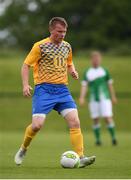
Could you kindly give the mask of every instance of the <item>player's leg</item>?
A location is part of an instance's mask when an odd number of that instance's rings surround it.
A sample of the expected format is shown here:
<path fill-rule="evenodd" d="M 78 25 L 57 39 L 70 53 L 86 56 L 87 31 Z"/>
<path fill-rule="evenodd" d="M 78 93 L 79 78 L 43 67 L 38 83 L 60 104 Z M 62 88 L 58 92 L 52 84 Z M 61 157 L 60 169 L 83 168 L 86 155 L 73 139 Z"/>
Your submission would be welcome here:
<path fill-rule="evenodd" d="M 117 145 L 116 135 L 115 130 L 115 125 L 112 117 L 105 117 L 106 122 L 107 124 L 107 128 L 110 134 L 112 139 L 112 143 L 113 145 Z"/>
<path fill-rule="evenodd" d="M 27 150 L 27 149 L 30 144 L 30 143 L 39 130 L 41 129 L 45 121 L 45 116 L 46 118 L 45 114 L 38 114 L 40 115 L 35 114 L 35 116 L 33 116 L 32 120 L 32 124 L 29 125 L 26 129 L 24 139 L 21 147 L 26 150 Z"/>
<path fill-rule="evenodd" d="M 100 146 L 101 144 L 101 135 L 100 137 L 101 133 L 101 128 L 99 120 L 99 118 L 94 118 L 93 121 L 94 125 L 93 123 L 93 129 L 96 140 L 96 145 Z"/>
<path fill-rule="evenodd" d="M 15 156 L 15 160 L 14 158 L 16 164 L 19 165 L 21 164 L 23 160 L 27 150 L 31 142 L 34 137 L 42 127 L 44 123 L 45 119 L 45 115 L 43 114 L 41 114 L 37 115 L 39 114 L 36 115 L 35 113 L 35 117 L 34 115 L 32 119 L 32 124 L 31 124 L 28 126 L 27 127 L 25 131 L 25 133 L 22 144 L 20 148 L 16 154 Z"/>
<path fill-rule="evenodd" d="M 72 109 L 71 111 L 67 113 L 64 117 L 69 127 L 70 133 L 70 135 L 71 143 L 75 152 L 78 152 L 76 153 L 80 156 L 83 156 L 84 155 L 83 152 L 84 151 L 83 146 L 83 136 L 81 132 L 79 118 L 78 119 L 78 114 L 76 109 Z M 67 110 L 63 110 L 65 111 L 62 111 L 62 113 L 66 113 Z"/>
<path fill-rule="evenodd" d="M 101 109 L 102 117 L 104 117 L 106 121 L 107 125 L 107 128 L 111 136 L 112 140 L 112 144 L 115 145 L 117 144 L 115 130 L 115 124 L 113 119 L 112 106 L 111 100 L 107 99 L 109 100 L 105 100 L 101 101 Z"/>
<path fill-rule="evenodd" d="M 80 156 L 80 167 L 84 167 L 91 164 L 95 161 L 95 156 L 87 157 L 89 158 L 85 157 L 84 156 L 83 136 L 81 131 L 79 118 L 78 116 L 78 112 L 76 108 L 76 105 L 74 101 L 67 88 L 65 88 L 65 91 L 61 94 L 60 98 L 59 96 L 60 102 L 53 108 L 56 110 L 63 116 L 67 123 L 69 127 L 70 133 L 70 137 L 71 143 L 75 152 Z"/>
<path fill-rule="evenodd" d="M 71 143 L 75 152 L 80 156 L 80 167 L 84 167 L 93 163 L 94 162 L 96 157 L 95 156 L 87 157 L 84 156 L 84 152 L 83 137 L 80 126 L 80 123 L 78 115 L 77 109 L 66 109 L 61 112 L 67 123 L 69 127 L 70 131 L 70 135 Z"/>
<path fill-rule="evenodd" d="M 35 86 L 35 89 L 32 102 L 32 124 L 31 124 L 26 128 L 24 138 L 21 147 L 17 153 L 15 157 L 15 160 L 16 164 L 21 164 L 23 160 L 25 154 L 32 140 L 39 130 L 40 130 L 44 123 L 46 116 L 46 115 L 53 107 L 53 103 L 48 100 L 48 95 L 44 90 L 42 87 L 42 85 L 37 85 L 39 86 Z"/>
<path fill-rule="evenodd" d="M 100 115 L 100 106 L 99 102 L 95 101 L 91 101 L 89 104 L 90 115 L 93 121 L 93 130 L 96 141 L 96 145 L 101 145 L 101 141 L 100 134 L 101 133 L 100 130 L 101 130 L 100 127 L 100 123 L 99 119 Z"/>

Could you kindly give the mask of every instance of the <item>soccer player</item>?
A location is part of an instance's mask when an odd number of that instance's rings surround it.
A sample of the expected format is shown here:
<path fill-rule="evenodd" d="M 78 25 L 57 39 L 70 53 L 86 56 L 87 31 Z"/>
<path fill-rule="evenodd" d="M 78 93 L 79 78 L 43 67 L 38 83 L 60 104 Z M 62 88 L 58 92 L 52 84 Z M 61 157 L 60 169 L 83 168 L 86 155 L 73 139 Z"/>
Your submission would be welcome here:
<path fill-rule="evenodd" d="M 34 45 L 30 52 L 26 58 L 23 64 L 21 74 L 22 74 L 23 92 L 24 97 L 31 97 L 31 92 L 32 88 L 29 84 L 29 71 L 30 67 L 33 67 L 33 71 L 35 88 L 33 97 L 32 114 L 32 122 L 26 129 L 25 134 L 22 145 L 16 154 L 14 159 L 16 164 L 19 165 L 21 164 L 23 160 L 29 146 L 31 142 L 34 137 L 42 127 L 45 121 L 47 114 L 53 109 L 63 116 L 69 127 L 70 131 L 70 138 L 72 146 L 75 152 L 79 155 L 80 159 L 80 167 L 84 167 L 91 164 L 95 161 L 95 156 L 88 157 L 84 156 L 83 140 L 83 136 L 81 131 L 77 108 L 75 103 L 67 87 L 68 82 L 67 71 L 76 81 L 78 78 L 78 74 L 76 70 L 72 61 L 72 52 L 70 44 L 64 40 L 67 30 L 68 25 L 65 19 L 61 17 L 55 17 L 50 20 L 49 24 L 49 28 L 50 36 L 34 44 Z"/>
<path fill-rule="evenodd" d="M 83 76 L 83 79 L 81 83 L 81 89 L 79 101 L 80 105 L 83 105 L 85 102 L 85 97 L 88 90 L 89 88 L 89 108 L 91 116 L 91 117 L 93 120 L 93 128 L 96 139 L 96 145 L 101 145 L 100 132 L 100 117 L 104 118 L 107 124 L 107 127 L 111 136 L 113 145 L 116 145 L 117 143 L 115 135 L 115 126 L 112 115 L 113 115 L 112 110 L 112 103 L 116 103 L 117 101 L 113 86 L 113 81 L 108 70 L 101 66 L 102 57 L 100 53 L 101 52 L 95 51 L 91 53 L 91 67 L 88 68 L 85 72 Z"/>

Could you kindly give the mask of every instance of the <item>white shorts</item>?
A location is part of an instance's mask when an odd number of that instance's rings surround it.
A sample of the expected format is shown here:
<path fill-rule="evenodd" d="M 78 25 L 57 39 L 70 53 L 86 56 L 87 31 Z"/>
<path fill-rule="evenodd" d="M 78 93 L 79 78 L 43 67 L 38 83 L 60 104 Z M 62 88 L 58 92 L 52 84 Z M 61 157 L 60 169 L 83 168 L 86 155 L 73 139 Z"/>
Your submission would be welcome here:
<path fill-rule="evenodd" d="M 101 117 L 112 117 L 113 114 L 112 109 L 112 103 L 110 99 L 103 99 L 105 100 L 97 101 L 92 101 L 89 103 L 89 107 L 91 118 L 93 119 Z"/>

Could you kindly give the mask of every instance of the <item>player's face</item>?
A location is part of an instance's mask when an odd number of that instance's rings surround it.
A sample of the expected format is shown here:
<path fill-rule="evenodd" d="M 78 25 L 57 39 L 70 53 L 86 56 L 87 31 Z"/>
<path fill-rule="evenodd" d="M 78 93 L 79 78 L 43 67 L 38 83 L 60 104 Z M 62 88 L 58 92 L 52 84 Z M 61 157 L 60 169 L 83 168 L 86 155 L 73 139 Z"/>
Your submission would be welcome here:
<path fill-rule="evenodd" d="M 92 56 L 91 61 L 93 67 L 97 67 L 100 66 L 101 62 L 101 55 L 100 54 L 96 54 Z"/>
<path fill-rule="evenodd" d="M 51 30 L 50 28 L 51 37 L 55 43 L 61 43 L 62 41 L 65 37 L 67 30 L 68 29 L 64 26 L 58 23 L 59 24 L 56 24 Z"/>

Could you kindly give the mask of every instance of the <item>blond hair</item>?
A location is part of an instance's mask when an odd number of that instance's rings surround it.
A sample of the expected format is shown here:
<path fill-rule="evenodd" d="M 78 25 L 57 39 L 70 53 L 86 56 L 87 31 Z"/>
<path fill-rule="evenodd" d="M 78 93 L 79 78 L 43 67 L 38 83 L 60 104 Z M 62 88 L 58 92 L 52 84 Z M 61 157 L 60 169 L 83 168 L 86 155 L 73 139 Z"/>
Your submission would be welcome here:
<path fill-rule="evenodd" d="M 101 56 L 101 55 L 100 51 L 92 51 L 90 55 L 91 57 L 96 56 L 96 55 Z"/>
<path fill-rule="evenodd" d="M 49 22 L 49 28 L 52 28 L 58 23 L 62 25 L 67 28 L 68 26 L 68 25 L 65 19 L 61 17 L 53 17 Z"/>

